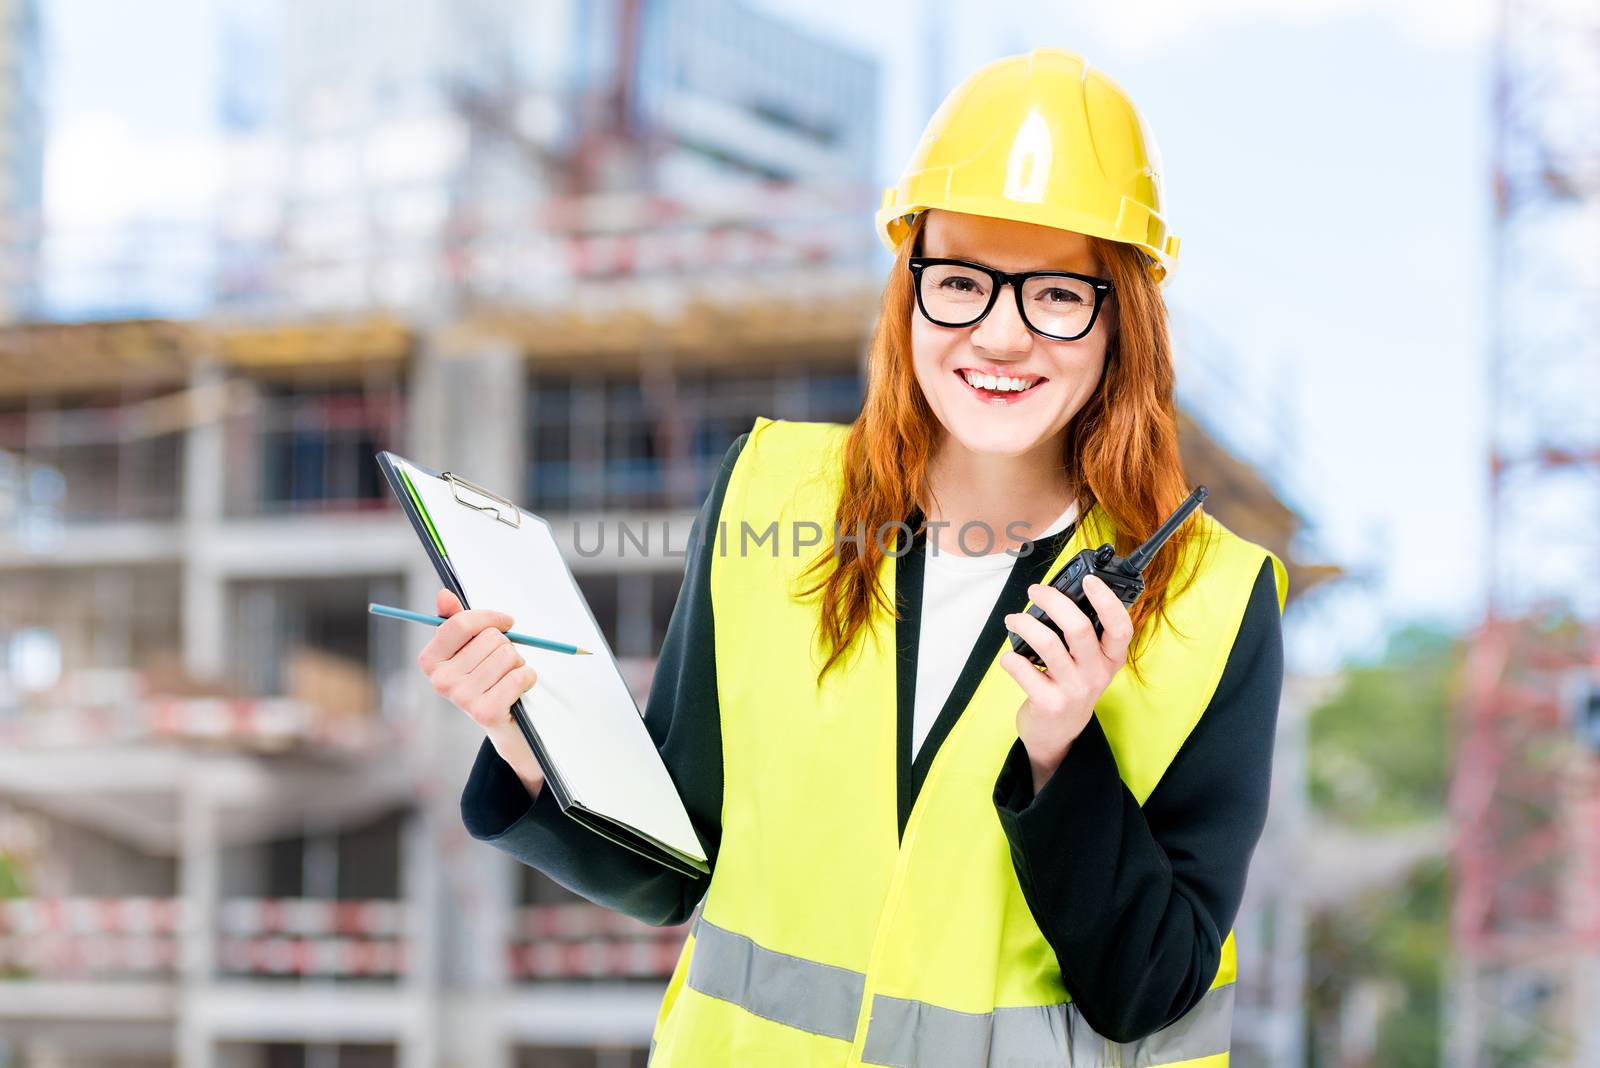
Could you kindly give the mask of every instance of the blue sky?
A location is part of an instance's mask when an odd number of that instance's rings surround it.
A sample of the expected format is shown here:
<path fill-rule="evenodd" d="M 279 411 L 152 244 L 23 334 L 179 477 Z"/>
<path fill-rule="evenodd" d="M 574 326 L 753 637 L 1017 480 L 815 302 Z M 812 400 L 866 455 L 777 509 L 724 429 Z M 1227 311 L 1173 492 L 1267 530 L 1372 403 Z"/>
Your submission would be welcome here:
<path fill-rule="evenodd" d="M 1373 650 L 1391 624 L 1419 614 L 1466 625 L 1480 611 L 1485 489 L 1485 318 L 1482 301 L 1460 299 L 1488 289 L 1488 6 L 1485 2 L 1384 4 L 1363 0 L 1240 0 L 970 5 L 903 0 L 835 6 L 807 0 L 758 0 L 755 6 L 878 58 L 882 66 L 880 179 L 892 181 L 941 94 L 986 60 L 1041 44 L 1080 50 L 1131 93 L 1161 146 L 1173 229 L 1183 241 L 1182 261 L 1167 292 L 1176 317 L 1225 353 L 1238 400 L 1208 389 L 1212 412 L 1254 442 L 1317 531 L 1302 553 L 1339 562 L 1365 578 L 1307 601 L 1289 629 L 1291 661 L 1312 671 Z M 211 132 L 215 102 L 217 17 L 209 0 L 46 0 L 51 132 L 46 197 L 51 222 L 82 230 L 136 215 L 203 222 L 219 168 Z M 932 18 L 944 19 L 943 33 L 927 32 Z"/>

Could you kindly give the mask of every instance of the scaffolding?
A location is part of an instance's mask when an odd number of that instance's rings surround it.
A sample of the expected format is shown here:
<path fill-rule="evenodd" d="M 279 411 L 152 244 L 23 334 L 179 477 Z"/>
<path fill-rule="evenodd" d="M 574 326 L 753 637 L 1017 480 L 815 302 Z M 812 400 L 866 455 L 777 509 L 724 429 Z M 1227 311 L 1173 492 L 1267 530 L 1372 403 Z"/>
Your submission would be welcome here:
<path fill-rule="evenodd" d="M 1600 1066 L 1600 1035 L 1593 1023 L 1600 1000 L 1600 770 L 1594 736 L 1582 733 L 1591 703 L 1600 705 L 1600 414 L 1600 321 L 1600 268 L 1592 253 L 1600 239 L 1600 146 L 1593 137 L 1600 114 L 1600 16 L 1591 4 L 1550 0 L 1502 0 L 1494 45 L 1492 262 L 1483 309 L 1489 313 L 1491 391 L 1486 612 L 1472 639 L 1459 689 L 1450 809 L 1455 831 L 1452 924 L 1456 963 L 1446 1039 L 1451 1064 L 1472 1068 L 1511 1062 Z"/>

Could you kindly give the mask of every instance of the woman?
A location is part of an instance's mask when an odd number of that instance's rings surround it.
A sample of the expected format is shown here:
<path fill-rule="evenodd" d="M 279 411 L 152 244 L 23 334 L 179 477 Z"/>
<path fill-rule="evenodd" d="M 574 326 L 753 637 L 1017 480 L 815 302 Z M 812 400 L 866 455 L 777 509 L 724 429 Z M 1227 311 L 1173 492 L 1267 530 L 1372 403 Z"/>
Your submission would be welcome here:
<path fill-rule="evenodd" d="M 507 709 L 537 678 L 503 634 L 511 619 L 438 595 L 443 624 L 418 659 L 435 686 L 488 732 L 461 799 L 467 829 L 592 901 L 656 925 L 694 922 L 661 1006 L 651 1050 L 654 1065 L 1226 1064 L 1235 962 L 1231 928 L 1265 810 L 1282 664 L 1280 621 L 1287 581 L 1278 558 L 1197 511 L 1157 554 L 1131 613 L 1096 579 L 1084 584 L 1105 633 L 1046 581 L 1080 550 L 1111 542 L 1126 555 L 1188 495 L 1176 444 L 1170 347 L 1160 286 L 1178 250 L 1161 214 L 1158 154 L 1122 91 L 1072 53 L 1043 48 L 984 66 L 945 100 L 877 219 L 896 257 L 870 351 L 866 403 L 853 426 L 758 419 L 731 447 L 696 522 L 686 574 L 644 714 L 713 863 L 711 876 L 686 878 L 599 837 L 561 815 Z M 832 531 L 820 551 L 790 543 L 801 528 Z M 1045 671 L 1011 650 L 1012 633 L 1040 652 Z M 1024 613 L 1032 599 L 1060 626 L 1062 637 Z"/>

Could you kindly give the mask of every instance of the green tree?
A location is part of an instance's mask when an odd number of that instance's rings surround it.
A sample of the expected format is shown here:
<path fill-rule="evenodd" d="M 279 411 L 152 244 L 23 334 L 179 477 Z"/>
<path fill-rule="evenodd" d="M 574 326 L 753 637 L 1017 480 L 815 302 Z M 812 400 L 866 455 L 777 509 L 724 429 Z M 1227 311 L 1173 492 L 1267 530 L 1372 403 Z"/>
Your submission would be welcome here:
<path fill-rule="evenodd" d="M 17 864 L 13 858 L 4 853 L 0 853 L 0 899 L 16 898 L 26 896 L 26 889 L 23 882 L 21 867 Z"/>
<path fill-rule="evenodd" d="M 1415 623 L 1397 629 L 1376 661 L 1347 666 L 1340 689 L 1312 713 L 1308 725 L 1308 784 L 1313 812 L 1322 820 L 1375 834 L 1442 822 L 1448 785 L 1453 686 L 1466 648 L 1461 637 L 1433 624 Z M 1359 982 L 1378 980 L 1394 991 L 1379 1018 L 1375 1064 L 1404 1066 L 1440 1064 L 1442 976 L 1449 950 L 1447 858 L 1434 858 L 1416 866 L 1399 884 L 1345 903 L 1315 917 L 1308 933 L 1308 1044 L 1314 1064 L 1325 1063 L 1325 1036 L 1337 1035 L 1339 1007 Z"/>
<path fill-rule="evenodd" d="M 1449 730 L 1452 713 L 1451 690 L 1466 648 L 1462 639 L 1432 625 L 1411 624 L 1394 633 L 1377 662 L 1347 667 L 1341 688 L 1311 715 L 1309 726 L 1309 785 L 1312 808 L 1321 816 L 1353 828 L 1385 829 L 1442 818 L 1449 775 Z"/>
<path fill-rule="evenodd" d="M 14 858 L 0 851 L 0 900 L 27 896 L 27 889 L 23 880 L 23 874 L 21 866 Z M 25 975 L 25 971 L 15 966 L 0 965 L 0 978 L 13 978 Z M 4 1049 L 0 1047 L 0 1065 L 4 1064 Z"/>

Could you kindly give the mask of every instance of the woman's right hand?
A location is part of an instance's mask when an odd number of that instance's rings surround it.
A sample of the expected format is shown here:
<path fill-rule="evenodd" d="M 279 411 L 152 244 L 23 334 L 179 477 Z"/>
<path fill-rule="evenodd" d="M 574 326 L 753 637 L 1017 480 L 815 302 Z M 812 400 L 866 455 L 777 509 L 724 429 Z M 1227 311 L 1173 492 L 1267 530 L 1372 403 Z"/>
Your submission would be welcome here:
<path fill-rule="evenodd" d="M 515 622 L 508 614 L 487 609 L 465 610 L 456 595 L 442 587 L 437 594 L 437 614 L 446 619 L 418 655 L 418 664 L 438 694 L 454 704 L 482 727 L 499 754 L 516 773 L 532 797 L 536 798 L 544 782 L 543 772 L 511 714 L 511 706 L 534 685 L 537 675 L 504 632 Z"/>

